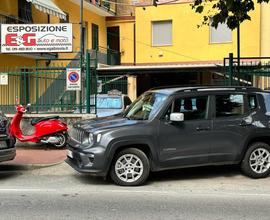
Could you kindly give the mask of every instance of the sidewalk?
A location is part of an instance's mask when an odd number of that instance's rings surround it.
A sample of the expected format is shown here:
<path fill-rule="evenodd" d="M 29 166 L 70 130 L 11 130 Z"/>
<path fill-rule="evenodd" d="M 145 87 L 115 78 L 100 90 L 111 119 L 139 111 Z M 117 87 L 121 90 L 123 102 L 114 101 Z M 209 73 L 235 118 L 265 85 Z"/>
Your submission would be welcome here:
<path fill-rule="evenodd" d="M 17 147 L 16 151 L 16 155 L 15 159 L 11 161 L 5 162 L 5 164 L 20 165 L 36 165 L 47 166 L 57 164 L 63 162 L 66 158 L 66 149 L 47 149 L 41 146 L 39 147 L 32 148 L 22 147 Z"/>

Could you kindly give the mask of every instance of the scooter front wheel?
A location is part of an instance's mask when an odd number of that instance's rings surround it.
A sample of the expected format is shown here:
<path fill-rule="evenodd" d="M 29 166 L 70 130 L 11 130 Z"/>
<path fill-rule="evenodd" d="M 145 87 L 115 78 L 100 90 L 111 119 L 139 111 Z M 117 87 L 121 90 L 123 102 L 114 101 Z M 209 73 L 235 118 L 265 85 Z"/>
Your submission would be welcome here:
<path fill-rule="evenodd" d="M 58 133 L 54 135 L 59 139 L 59 143 L 58 144 L 54 144 L 55 147 L 58 148 L 62 148 L 66 146 L 67 139 L 67 135 L 63 133 Z"/>

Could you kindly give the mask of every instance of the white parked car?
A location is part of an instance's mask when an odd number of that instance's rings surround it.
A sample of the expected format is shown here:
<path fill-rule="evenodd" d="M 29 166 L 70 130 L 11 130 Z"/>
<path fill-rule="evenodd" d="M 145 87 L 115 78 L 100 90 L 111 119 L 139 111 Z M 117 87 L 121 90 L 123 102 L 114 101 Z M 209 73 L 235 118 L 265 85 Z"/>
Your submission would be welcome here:
<path fill-rule="evenodd" d="M 121 92 L 117 91 L 117 92 L 113 90 L 114 91 L 109 91 L 108 94 L 97 94 L 96 101 L 97 99 L 97 105 L 96 107 L 97 111 L 96 113 L 97 117 L 105 117 L 118 114 L 124 111 L 128 105 L 129 106 L 131 104 L 131 100 L 130 99 L 126 94 L 122 94 Z M 95 97 L 93 94 L 90 101 L 91 105 L 95 103 Z M 74 112 L 75 113 L 80 113 L 80 109 L 76 108 Z M 95 112 L 94 108 L 91 106 L 90 112 L 93 113 Z M 82 108 L 82 113 L 86 113 L 86 107 Z M 86 105 L 86 101 L 85 100 L 84 105 Z"/>

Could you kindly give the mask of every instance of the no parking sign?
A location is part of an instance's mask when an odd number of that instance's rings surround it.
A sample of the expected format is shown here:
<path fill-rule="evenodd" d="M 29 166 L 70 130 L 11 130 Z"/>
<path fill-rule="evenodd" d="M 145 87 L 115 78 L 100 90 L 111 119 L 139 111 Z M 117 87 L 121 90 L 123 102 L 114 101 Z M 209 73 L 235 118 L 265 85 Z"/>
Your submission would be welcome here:
<path fill-rule="evenodd" d="M 81 88 L 81 69 L 79 68 L 67 68 L 66 71 L 67 75 L 66 73 L 66 90 L 70 90 L 74 91 L 75 90 L 79 90 L 80 92 Z"/>

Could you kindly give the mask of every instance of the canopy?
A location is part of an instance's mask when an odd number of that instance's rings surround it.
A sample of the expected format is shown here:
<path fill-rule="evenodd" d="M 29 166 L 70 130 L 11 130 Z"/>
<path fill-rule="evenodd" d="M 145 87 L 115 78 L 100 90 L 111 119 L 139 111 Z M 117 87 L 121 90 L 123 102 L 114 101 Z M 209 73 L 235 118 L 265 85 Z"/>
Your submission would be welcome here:
<path fill-rule="evenodd" d="M 66 14 L 51 0 L 27 0 L 25 1 L 30 2 L 34 4 L 37 9 L 45 13 L 59 17 L 61 19 L 67 20 L 66 19 Z"/>

